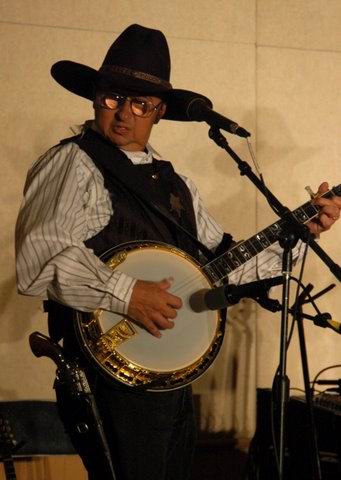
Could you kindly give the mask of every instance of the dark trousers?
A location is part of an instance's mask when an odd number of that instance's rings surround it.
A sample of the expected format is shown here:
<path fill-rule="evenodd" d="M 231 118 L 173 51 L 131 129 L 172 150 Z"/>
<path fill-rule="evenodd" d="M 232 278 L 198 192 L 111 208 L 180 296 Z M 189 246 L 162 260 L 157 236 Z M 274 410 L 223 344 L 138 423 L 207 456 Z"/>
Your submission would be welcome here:
<path fill-rule="evenodd" d="M 186 387 L 168 392 L 146 392 L 125 386 L 113 381 L 108 383 L 100 376 L 96 376 L 92 388 L 102 420 L 117 480 L 189 480 L 191 467 L 196 435 L 191 387 Z M 90 480 L 106 480 L 112 478 L 103 462 L 103 451 L 93 432 L 76 433 L 74 426 L 79 410 L 76 405 L 61 392 L 56 392 L 61 417 L 77 451 L 81 456 L 88 471 Z"/>

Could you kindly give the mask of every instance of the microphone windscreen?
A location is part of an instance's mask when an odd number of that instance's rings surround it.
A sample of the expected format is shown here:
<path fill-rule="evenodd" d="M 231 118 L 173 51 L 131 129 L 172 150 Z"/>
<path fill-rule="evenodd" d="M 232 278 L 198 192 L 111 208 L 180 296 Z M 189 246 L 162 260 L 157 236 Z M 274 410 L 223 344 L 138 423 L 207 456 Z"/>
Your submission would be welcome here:
<path fill-rule="evenodd" d="M 203 121 L 204 119 L 204 114 L 206 110 L 207 112 L 207 107 L 211 108 L 209 104 L 204 99 L 197 97 L 191 100 L 188 104 L 187 109 L 187 115 L 189 119 L 189 120 L 196 121 Z"/>
<path fill-rule="evenodd" d="M 189 298 L 189 303 L 192 310 L 196 313 L 200 313 L 204 311 L 207 311 L 208 309 L 206 305 L 205 298 L 206 295 L 209 290 L 207 289 L 202 289 L 192 294 Z"/>
<path fill-rule="evenodd" d="M 185 90 L 178 89 L 174 89 L 169 92 L 166 92 L 163 97 L 167 104 L 166 113 L 163 118 L 165 119 L 181 121 L 190 121 L 195 119 L 188 116 L 188 108 L 191 103 L 197 99 L 204 102 L 206 106 L 212 108 L 213 106 L 212 102 L 206 97 L 200 94 L 193 92 Z"/>
<path fill-rule="evenodd" d="M 226 307 L 228 303 L 226 295 L 226 289 L 230 288 L 227 286 L 219 286 L 221 287 L 214 288 L 208 291 L 205 295 L 205 304 L 208 309 L 212 310 L 216 310 L 221 309 Z"/>

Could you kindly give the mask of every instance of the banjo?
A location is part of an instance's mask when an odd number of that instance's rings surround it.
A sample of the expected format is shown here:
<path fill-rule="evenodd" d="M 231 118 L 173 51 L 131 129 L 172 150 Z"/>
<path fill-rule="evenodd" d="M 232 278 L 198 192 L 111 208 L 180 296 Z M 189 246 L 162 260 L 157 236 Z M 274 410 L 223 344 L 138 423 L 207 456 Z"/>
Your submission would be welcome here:
<path fill-rule="evenodd" d="M 283 227 L 283 220 L 279 220 L 247 240 L 236 244 L 225 253 L 203 266 L 182 250 L 167 244 L 144 241 L 123 244 L 106 252 L 101 258 L 110 268 L 119 270 L 133 277 L 151 281 L 155 281 L 172 276 L 174 280 L 169 291 L 182 298 L 183 306 L 178 312 L 173 329 L 165 330 L 161 338 L 154 337 L 126 315 L 106 311 L 99 309 L 91 313 L 74 311 L 76 333 L 81 346 L 89 360 L 103 373 L 110 378 L 132 387 L 139 387 L 153 391 L 172 390 L 190 383 L 202 375 L 212 363 L 219 352 L 224 336 L 225 322 L 221 312 L 212 310 L 196 311 L 192 308 L 190 300 L 196 292 L 211 289 L 222 284 L 229 274 L 277 241 L 279 235 Z M 317 216 L 319 208 L 309 201 L 291 213 L 301 223 L 306 223 Z M 336 195 L 341 196 L 341 184 L 323 195 L 325 197 Z"/>

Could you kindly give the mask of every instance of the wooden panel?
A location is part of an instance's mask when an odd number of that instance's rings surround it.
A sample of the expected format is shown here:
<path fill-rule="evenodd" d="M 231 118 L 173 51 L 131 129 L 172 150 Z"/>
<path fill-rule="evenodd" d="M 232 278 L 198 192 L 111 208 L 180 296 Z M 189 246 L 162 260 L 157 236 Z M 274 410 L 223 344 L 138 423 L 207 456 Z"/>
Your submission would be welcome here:
<path fill-rule="evenodd" d="M 15 468 L 17 479 L 18 480 L 87 480 L 87 474 L 79 457 L 74 455 L 70 455 L 66 456 L 53 456 L 39 457 L 20 459 L 15 459 Z M 1 463 L 0 468 L 0 480 L 6 480 L 3 466 Z"/>

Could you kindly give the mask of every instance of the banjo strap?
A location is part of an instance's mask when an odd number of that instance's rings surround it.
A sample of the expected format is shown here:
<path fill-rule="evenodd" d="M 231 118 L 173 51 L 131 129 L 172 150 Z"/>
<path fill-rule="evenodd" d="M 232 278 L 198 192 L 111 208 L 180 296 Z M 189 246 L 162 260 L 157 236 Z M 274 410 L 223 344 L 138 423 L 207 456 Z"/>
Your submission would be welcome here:
<path fill-rule="evenodd" d="M 209 261 L 214 260 L 215 256 L 208 248 L 193 235 L 185 228 L 176 221 L 167 211 L 160 206 L 150 201 L 146 198 L 141 196 L 135 191 L 131 191 L 131 192 L 144 210 L 152 210 L 172 224 L 175 228 L 183 232 L 190 239 Z"/>

